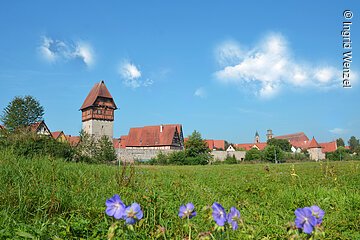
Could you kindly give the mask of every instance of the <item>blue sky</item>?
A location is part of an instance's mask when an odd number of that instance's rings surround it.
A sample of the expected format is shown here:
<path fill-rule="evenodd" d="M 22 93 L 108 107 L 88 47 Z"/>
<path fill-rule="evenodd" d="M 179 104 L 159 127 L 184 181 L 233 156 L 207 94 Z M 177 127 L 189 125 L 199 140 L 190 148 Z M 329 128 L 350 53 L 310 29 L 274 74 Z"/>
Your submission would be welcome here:
<path fill-rule="evenodd" d="M 196 129 L 207 139 L 224 139 L 235 143 L 252 142 L 256 129 L 264 141 L 267 129 L 272 129 L 275 135 L 279 135 L 303 131 L 310 137 L 314 136 L 319 142 L 328 141 L 341 137 L 347 141 L 352 134 L 360 138 L 360 112 L 358 108 L 360 97 L 358 74 L 360 70 L 360 3 L 353 1 L 288 1 L 159 1 L 89 1 L 1 1 L 0 6 L 0 110 L 4 108 L 15 96 L 33 95 L 45 108 L 45 120 L 51 131 L 62 130 L 67 134 L 76 135 L 81 128 L 81 113 L 79 109 L 94 83 L 104 80 L 119 108 L 116 112 L 114 132 L 115 137 L 127 134 L 130 127 L 167 123 L 181 123 L 186 136 Z M 353 88 L 343 89 L 342 84 L 343 53 L 341 32 L 345 19 L 342 12 L 348 9 L 354 13 L 351 22 L 352 59 L 350 77 Z"/>

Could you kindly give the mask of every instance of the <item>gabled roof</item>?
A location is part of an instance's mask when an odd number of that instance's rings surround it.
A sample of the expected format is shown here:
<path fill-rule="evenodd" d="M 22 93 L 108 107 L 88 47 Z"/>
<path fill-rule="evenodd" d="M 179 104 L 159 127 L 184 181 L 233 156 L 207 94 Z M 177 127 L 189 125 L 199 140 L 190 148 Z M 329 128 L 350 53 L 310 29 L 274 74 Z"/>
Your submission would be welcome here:
<path fill-rule="evenodd" d="M 52 136 L 51 133 L 44 120 L 38 122 L 36 122 L 32 124 L 29 126 L 30 130 L 31 131 L 37 133 L 38 133 L 38 132 L 41 128 L 43 126 L 48 134 L 51 136 Z"/>
<path fill-rule="evenodd" d="M 126 148 L 127 138 L 129 136 L 126 135 L 124 135 L 120 137 L 119 142 L 119 148 Z"/>
<path fill-rule="evenodd" d="M 62 135 L 60 134 L 64 134 L 63 131 L 54 131 L 56 132 L 51 132 L 52 137 L 56 140 L 57 139 Z"/>
<path fill-rule="evenodd" d="M 79 144 L 81 139 L 80 136 L 74 136 L 68 135 L 67 134 L 66 139 L 69 143 L 70 145 L 75 147 L 76 146 Z"/>
<path fill-rule="evenodd" d="M 113 146 L 115 149 L 120 148 L 120 139 L 113 138 Z"/>
<path fill-rule="evenodd" d="M 308 146 L 309 150 L 311 148 L 321 148 L 321 147 L 317 141 L 316 141 L 314 137 L 313 137 L 309 145 Z"/>
<path fill-rule="evenodd" d="M 173 141 L 175 134 L 179 134 L 177 128 L 178 124 L 168 125 L 146 126 L 138 128 L 131 128 L 128 135 L 126 139 L 126 147 L 136 147 L 169 146 L 173 146 Z"/>
<path fill-rule="evenodd" d="M 90 107 L 94 105 L 98 97 L 107 98 L 112 100 L 113 101 L 114 101 L 113 98 L 105 85 L 104 81 L 102 81 L 100 82 L 95 84 L 89 93 L 81 107 L 80 110 Z M 117 109 L 115 102 L 114 103 L 115 109 Z"/>
<path fill-rule="evenodd" d="M 286 139 L 290 141 L 290 143 L 295 142 L 304 142 L 309 141 L 309 138 L 303 133 L 305 132 L 298 132 L 298 133 L 283 135 L 279 136 L 275 136 L 274 138 L 279 139 Z"/>
<path fill-rule="evenodd" d="M 322 148 L 322 152 L 324 153 L 328 152 L 332 152 L 336 151 L 337 147 L 337 145 L 336 141 L 332 141 L 332 142 L 323 143 L 319 143 L 319 144 Z"/>

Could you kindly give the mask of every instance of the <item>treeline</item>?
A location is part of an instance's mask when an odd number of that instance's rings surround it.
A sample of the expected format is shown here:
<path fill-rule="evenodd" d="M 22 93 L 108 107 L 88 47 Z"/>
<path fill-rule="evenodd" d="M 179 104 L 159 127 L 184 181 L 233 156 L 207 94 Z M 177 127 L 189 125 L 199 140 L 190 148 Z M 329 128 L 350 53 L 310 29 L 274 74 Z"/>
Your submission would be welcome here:
<path fill-rule="evenodd" d="M 80 132 L 80 143 L 76 146 L 72 146 L 66 141 L 58 141 L 49 136 L 37 134 L 25 128 L 26 129 L 18 129 L 14 131 L 8 131 L 3 128 L 0 132 L 0 149 L 6 149 L 10 150 L 17 155 L 31 158 L 35 156 L 48 156 L 56 158 L 62 158 L 67 161 L 94 163 L 104 163 L 116 160 L 116 156 L 113 144 L 107 137 L 100 138 L 98 141 L 91 136 L 84 132 Z"/>
<path fill-rule="evenodd" d="M 115 150 L 111 139 L 104 137 L 97 139 L 82 131 L 80 133 L 80 142 L 76 146 L 72 146 L 66 141 L 58 141 L 49 136 L 38 134 L 31 130 L 31 125 L 35 123 L 43 120 L 44 109 L 34 97 L 30 96 L 21 97 L 17 96 L 6 106 L 0 118 L 0 120 L 4 123 L 5 127 L 0 129 L 0 149 L 9 149 L 19 156 L 32 157 L 36 155 L 44 155 L 58 158 L 62 158 L 68 161 L 95 163 L 103 163 L 116 160 Z"/>
<path fill-rule="evenodd" d="M 212 159 L 212 155 L 210 154 L 210 150 L 207 146 L 205 141 L 202 138 L 200 133 L 195 130 L 185 143 L 185 150 L 172 152 L 174 153 L 166 154 L 161 153 L 156 157 L 151 159 L 148 163 L 152 165 L 205 165 L 209 163 Z"/>

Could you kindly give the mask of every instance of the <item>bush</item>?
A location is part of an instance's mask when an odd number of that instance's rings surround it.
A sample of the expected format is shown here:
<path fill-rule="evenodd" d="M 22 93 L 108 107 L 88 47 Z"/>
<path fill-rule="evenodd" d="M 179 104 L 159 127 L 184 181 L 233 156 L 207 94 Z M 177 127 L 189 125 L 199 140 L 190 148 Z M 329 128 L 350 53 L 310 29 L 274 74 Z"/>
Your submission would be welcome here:
<path fill-rule="evenodd" d="M 245 159 L 245 161 L 249 161 L 260 160 L 262 159 L 262 152 L 255 148 L 253 148 L 246 152 Z"/>
<path fill-rule="evenodd" d="M 326 153 L 326 158 L 333 161 L 347 160 L 351 160 L 352 156 L 350 154 L 350 150 L 343 147 L 338 147 L 336 151 L 332 152 L 330 152 Z"/>
<path fill-rule="evenodd" d="M 280 147 L 272 145 L 268 145 L 264 150 L 264 155 L 263 155 L 265 160 L 273 162 L 279 162 L 283 160 L 284 160 L 284 154 Z"/>
<path fill-rule="evenodd" d="M 175 151 L 167 155 L 161 152 L 154 158 L 152 158 L 149 162 L 149 164 L 154 165 L 204 165 L 208 164 L 210 159 L 209 158 L 208 154 L 199 154 L 198 156 L 192 157 L 187 157 L 185 151 Z"/>
<path fill-rule="evenodd" d="M 225 160 L 224 159 L 224 163 L 229 164 L 237 164 L 238 162 L 235 156 L 236 155 L 231 155 L 233 156 L 227 156 Z"/>
<path fill-rule="evenodd" d="M 0 147 L 4 149 L 4 148 L 8 148 L 12 149 L 14 153 L 20 156 L 31 157 L 38 155 L 45 155 L 62 158 L 68 161 L 72 160 L 74 156 L 75 152 L 73 148 L 67 143 L 60 142 L 55 140 L 49 136 L 39 135 L 35 133 L 28 131 L 19 131 L 12 133 L 0 138 Z"/>

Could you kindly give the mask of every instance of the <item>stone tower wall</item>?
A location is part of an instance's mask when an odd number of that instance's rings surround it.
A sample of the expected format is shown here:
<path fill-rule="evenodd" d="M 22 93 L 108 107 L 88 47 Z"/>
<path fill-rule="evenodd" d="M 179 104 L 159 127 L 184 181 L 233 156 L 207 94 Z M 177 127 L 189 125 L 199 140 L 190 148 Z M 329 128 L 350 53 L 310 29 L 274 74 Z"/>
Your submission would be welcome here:
<path fill-rule="evenodd" d="M 97 139 L 98 139 L 105 135 L 106 136 L 112 141 L 113 137 L 113 121 L 98 120 L 92 119 L 82 123 L 82 129 L 87 133 L 90 135 L 92 135 Z"/>

